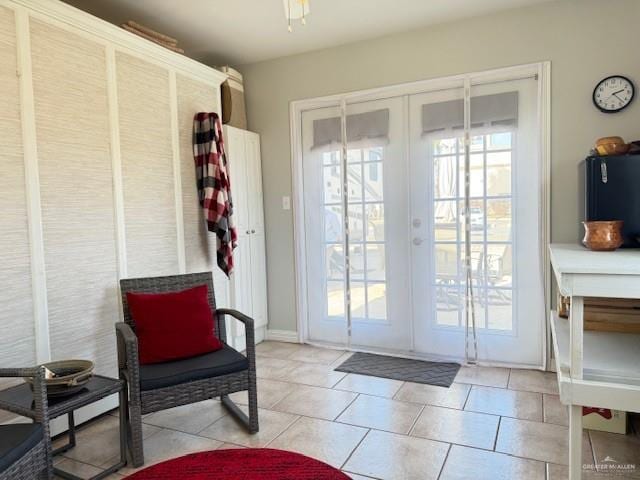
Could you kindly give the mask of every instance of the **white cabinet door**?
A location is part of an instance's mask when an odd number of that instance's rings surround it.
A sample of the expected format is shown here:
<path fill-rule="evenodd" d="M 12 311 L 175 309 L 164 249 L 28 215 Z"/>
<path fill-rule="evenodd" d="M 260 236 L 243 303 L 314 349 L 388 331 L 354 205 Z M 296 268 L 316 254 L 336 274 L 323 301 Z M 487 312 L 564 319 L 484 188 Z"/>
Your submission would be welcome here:
<path fill-rule="evenodd" d="M 267 295 L 266 272 L 265 237 L 263 233 L 256 233 L 251 235 L 251 240 L 252 292 L 251 290 L 253 316 L 256 327 L 266 326 L 267 322 Z"/>
<path fill-rule="evenodd" d="M 246 153 L 248 176 L 248 198 L 250 223 L 251 251 L 252 286 L 252 300 L 253 316 L 256 327 L 266 326 L 267 322 L 267 300 L 265 241 L 261 165 L 259 136 L 251 132 L 246 132 Z"/>
<path fill-rule="evenodd" d="M 233 213 L 233 219 L 239 234 L 245 233 L 249 234 L 249 209 L 248 192 L 249 190 L 245 140 L 244 131 L 230 127 L 225 127 L 225 145 L 229 170 L 229 177 L 231 185 L 232 198 L 234 210 Z"/>
<path fill-rule="evenodd" d="M 233 308 L 253 318 L 252 279 L 253 274 L 251 267 L 251 239 L 249 235 L 242 233 L 238 237 L 238 245 L 234 252 L 234 270 L 232 274 L 232 304 Z M 233 337 L 232 342 L 235 348 L 241 350 L 245 348 L 245 333 L 243 324 L 237 320 L 229 319 L 230 324 L 228 326 Z"/>
<path fill-rule="evenodd" d="M 245 146 L 248 183 L 248 201 L 250 225 L 252 233 L 257 233 L 264 232 L 263 194 L 262 187 L 262 177 L 259 136 L 252 132 L 245 132 Z"/>
<path fill-rule="evenodd" d="M 233 198 L 235 223 L 238 231 L 238 245 L 234 252 L 234 272 L 232 276 L 232 306 L 255 320 L 255 327 L 264 327 L 267 323 L 267 298 L 265 240 L 262 189 L 262 177 L 259 138 L 258 134 L 226 126 L 225 130 L 226 144 Z M 231 329 L 235 348 L 244 348 L 244 329 L 235 322 Z"/>

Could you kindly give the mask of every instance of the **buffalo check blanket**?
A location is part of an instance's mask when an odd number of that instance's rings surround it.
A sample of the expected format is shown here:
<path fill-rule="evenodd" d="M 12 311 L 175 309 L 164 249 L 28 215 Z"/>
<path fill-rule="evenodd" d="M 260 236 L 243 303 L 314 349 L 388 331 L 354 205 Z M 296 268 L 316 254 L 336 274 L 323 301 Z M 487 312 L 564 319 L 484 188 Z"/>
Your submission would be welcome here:
<path fill-rule="evenodd" d="M 224 149 L 221 121 L 216 113 L 197 113 L 194 118 L 193 139 L 194 158 L 196 167 L 197 186 L 200 204 L 204 210 L 208 230 L 216 234 L 217 244 L 217 262 L 219 267 L 229 276 L 233 269 L 233 250 L 236 246 L 237 240 L 237 232 L 233 225 L 232 216 L 233 211 L 231 195 L 231 189 L 227 167 L 227 161 Z"/>

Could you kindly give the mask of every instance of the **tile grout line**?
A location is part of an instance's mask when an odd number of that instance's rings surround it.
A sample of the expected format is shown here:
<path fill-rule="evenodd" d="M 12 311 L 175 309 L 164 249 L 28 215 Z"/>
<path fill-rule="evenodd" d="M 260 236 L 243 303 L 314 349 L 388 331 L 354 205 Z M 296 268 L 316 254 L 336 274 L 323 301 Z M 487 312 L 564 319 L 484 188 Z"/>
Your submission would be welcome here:
<path fill-rule="evenodd" d="M 342 470 L 351 458 L 355 452 L 360 446 L 362 443 L 372 430 L 370 427 L 367 431 L 356 445 L 351 451 L 344 462 L 340 465 L 340 470 Z"/>
<path fill-rule="evenodd" d="M 464 411 L 466 407 L 468 402 L 471 395 L 471 393 L 474 387 L 474 385 L 471 385 L 471 389 L 470 387 L 465 397 L 461 410 L 463 410 Z"/>
<path fill-rule="evenodd" d="M 418 414 L 412 423 L 407 433 L 408 436 L 412 436 L 412 432 L 414 429 L 418 421 L 422 415 L 427 406 L 427 404 L 423 405 Z"/>
<path fill-rule="evenodd" d="M 437 478 L 437 480 L 441 480 L 440 479 L 444 471 L 445 466 L 453 446 L 453 444 L 449 444 L 449 446 L 443 462 L 440 468 Z"/>
<path fill-rule="evenodd" d="M 354 397 L 352 401 L 344 408 L 342 410 L 338 415 L 331 420 L 329 421 L 336 422 L 338 421 L 337 420 L 353 403 L 359 398 L 361 394 L 359 393 L 357 393 L 356 397 Z M 339 423 L 344 423 L 342 422 L 338 422 Z M 363 427 L 366 428 L 368 427 Z"/>
<path fill-rule="evenodd" d="M 290 429 L 303 418 L 305 417 L 301 416 L 298 416 L 294 421 L 289 424 L 286 428 L 275 437 L 264 445 L 266 447 L 270 445 L 274 442 L 287 431 Z"/>
<path fill-rule="evenodd" d="M 502 418 L 501 416 L 498 421 L 498 425 L 496 430 L 496 434 L 492 451 L 496 451 L 498 439 L 498 437 L 500 433 L 500 430 Z"/>

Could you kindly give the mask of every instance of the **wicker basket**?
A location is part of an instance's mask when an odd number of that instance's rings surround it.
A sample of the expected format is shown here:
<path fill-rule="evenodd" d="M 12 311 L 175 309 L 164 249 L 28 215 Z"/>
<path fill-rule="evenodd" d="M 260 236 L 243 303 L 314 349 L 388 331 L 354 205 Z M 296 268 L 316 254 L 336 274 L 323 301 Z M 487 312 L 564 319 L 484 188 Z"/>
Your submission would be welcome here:
<path fill-rule="evenodd" d="M 47 395 L 50 397 L 61 397 L 71 395 L 81 390 L 93 375 L 94 363 L 87 360 L 62 360 L 43 364 L 43 366 L 55 374 L 55 377 L 45 379 L 45 383 L 47 388 Z M 25 378 L 25 381 L 33 387 L 33 382 L 31 378 Z"/>

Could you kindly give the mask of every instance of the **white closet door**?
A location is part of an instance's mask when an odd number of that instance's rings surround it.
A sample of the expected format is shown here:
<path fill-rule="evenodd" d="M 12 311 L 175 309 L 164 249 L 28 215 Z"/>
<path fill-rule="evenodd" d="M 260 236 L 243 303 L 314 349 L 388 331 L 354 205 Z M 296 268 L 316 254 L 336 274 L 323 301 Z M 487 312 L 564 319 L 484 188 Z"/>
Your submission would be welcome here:
<path fill-rule="evenodd" d="M 127 277 L 138 277 L 178 274 L 177 236 L 173 168 L 169 74 L 167 70 L 126 54 L 117 53 L 116 58 L 118 104 L 121 150 L 127 256 Z"/>
<path fill-rule="evenodd" d="M 103 46 L 66 31 L 31 19 L 31 38 L 38 155 L 39 159 L 49 321 L 52 359 L 73 358 L 87 358 L 95 361 L 97 373 L 116 375 L 116 356 L 114 324 L 119 318 L 112 176 L 109 140 L 109 123 L 105 53 Z"/>
<path fill-rule="evenodd" d="M 246 235 L 250 234 L 250 195 L 249 190 L 251 182 L 249 178 L 251 174 L 247 159 L 248 154 L 247 149 L 245 131 L 230 127 L 225 127 L 225 149 L 228 163 L 233 205 L 233 218 L 239 235 Z"/>
<path fill-rule="evenodd" d="M 233 293 L 232 304 L 235 309 L 249 316 L 253 316 L 252 300 L 251 249 L 251 237 L 249 224 L 248 191 L 248 178 L 249 172 L 246 157 L 245 131 L 230 127 L 225 127 L 225 149 L 227 156 L 234 210 L 233 215 L 238 234 L 238 244 L 233 253 L 234 261 L 234 270 L 232 274 Z M 234 345 L 237 349 L 242 347 L 244 340 L 244 327 L 239 323 L 234 321 L 229 324 L 234 340 Z"/>
<path fill-rule="evenodd" d="M 262 178 L 259 136 L 252 132 L 245 132 L 245 143 L 248 186 L 248 199 L 250 223 L 250 250 L 252 312 L 256 327 L 267 325 L 267 296 L 266 273 L 265 236 L 264 224 L 263 201 Z"/>
<path fill-rule="evenodd" d="M 245 144 L 245 154 L 246 162 L 248 187 L 247 194 L 248 196 L 247 201 L 249 217 L 249 224 L 252 230 L 259 232 L 264 232 L 263 192 L 260 146 L 260 138 L 258 134 L 251 132 L 244 132 Z"/>
<path fill-rule="evenodd" d="M 207 231 L 203 211 L 199 203 L 196 182 L 196 178 L 192 140 L 194 115 L 198 112 L 219 111 L 217 89 L 206 83 L 178 74 L 176 78 L 178 111 L 179 137 L 179 144 L 181 163 L 181 178 L 184 228 L 186 269 L 187 273 L 207 271 L 213 271 L 216 300 L 218 307 L 229 306 L 229 281 L 221 270 L 217 267 L 216 254 L 216 242 L 215 235 Z"/>
<path fill-rule="evenodd" d="M 0 97 L 0 147 L 2 158 L 0 162 L 0 223 L 2 230 L 0 237 L 0 305 L 0 323 L 2 330 L 0 337 L 0 364 L 6 367 L 31 366 L 36 362 L 31 283 L 29 237 L 27 215 L 21 124 L 19 80 L 16 74 L 17 67 L 16 48 L 15 21 L 13 11 L 0 6 L 0 89 L 3 93 Z"/>

